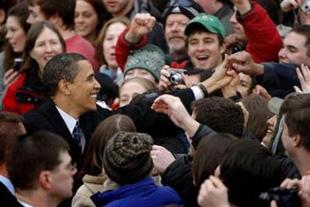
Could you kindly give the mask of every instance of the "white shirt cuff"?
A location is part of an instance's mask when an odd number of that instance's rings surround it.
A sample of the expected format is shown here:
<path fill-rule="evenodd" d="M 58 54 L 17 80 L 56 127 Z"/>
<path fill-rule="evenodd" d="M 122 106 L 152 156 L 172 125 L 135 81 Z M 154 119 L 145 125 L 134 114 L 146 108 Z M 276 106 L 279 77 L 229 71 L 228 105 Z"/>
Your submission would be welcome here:
<path fill-rule="evenodd" d="M 191 89 L 192 90 L 194 94 L 195 100 L 198 100 L 204 98 L 204 94 L 202 90 L 201 90 L 199 86 L 192 86 Z"/>

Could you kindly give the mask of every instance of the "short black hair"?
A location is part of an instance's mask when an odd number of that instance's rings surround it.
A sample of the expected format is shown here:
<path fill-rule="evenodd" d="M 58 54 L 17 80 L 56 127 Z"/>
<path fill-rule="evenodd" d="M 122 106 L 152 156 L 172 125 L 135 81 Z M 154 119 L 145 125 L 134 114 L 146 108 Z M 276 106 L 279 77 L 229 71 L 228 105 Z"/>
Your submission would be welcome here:
<path fill-rule="evenodd" d="M 46 18 L 50 18 L 54 15 L 58 15 L 62 20 L 65 27 L 72 29 L 74 28 L 74 20 L 75 14 L 76 0 L 39 0 L 37 2 L 40 9 Z"/>
<path fill-rule="evenodd" d="M 47 95 L 51 96 L 55 95 L 58 89 L 58 84 L 60 80 L 64 80 L 72 82 L 77 74 L 78 72 L 78 67 L 77 62 L 83 60 L 87 60 L 85 57 L 79 54 L 75 53 L 64 53 L 55 56 L 48 62 L 44 68 L 43 77 L 43 81 L 44 89 Z"/>
<path fill-rule="evenodd" d="M 286 177 L 278 160 L 272 156 L 268 149 L 261 145 L 258 141 L 249 139 L 238 139 L 228 147 L 222 162 L 220 164 L 220 178 L 229 190 L 228 193 L 229 201 L 233 204 L 239 207 L 261 207 L 268 206 L 271 204 L 264 205 L 265 203 L 260 201 L 259 197 L 260 193 L 267 191 L 271 188 L 279 186 Z"/>

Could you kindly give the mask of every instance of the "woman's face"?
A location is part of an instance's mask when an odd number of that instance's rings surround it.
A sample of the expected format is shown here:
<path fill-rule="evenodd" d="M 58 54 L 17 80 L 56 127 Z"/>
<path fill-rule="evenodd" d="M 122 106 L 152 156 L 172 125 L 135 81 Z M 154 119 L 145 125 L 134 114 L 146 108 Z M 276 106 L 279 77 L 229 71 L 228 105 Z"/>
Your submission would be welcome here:
<path fill-rule="evenodd" d="M 130 103 L 130 102 L 135 96 L 143 93 L 147 91 L 146 88 L 139 83 L 137 82 L 131 81 L 129 82 L 124 84 L 120 90 L 119 99 L 120 97 L 120 107 L 121 107 Z"/>
<path fill-rule="evenodd" d="M 102 43 L 103 48 L 103 52 L 104 58 L 109 69 L 117 69 L 118 67 L 115 56 L 115 47 L 119 36 L 127 27 L 123 24 L 119 22 L 111 24 L 108 28 L 107 31 Z"/>
<path fill-rule="evenodd" d="M 96 35 L 96 29 L 98 22 L 98 18 L 97 14 L 95 10 L 91 4 L 84 0 L 77 0 L 76 4 L 75 13 L 75 30 L 77 34 L 85 38 L 91 37 L 92 35 Z"/>
<path fill-rule="evenodd" d="M 18 17 L 14 16 L 9 16 L 7 19 L 6 25 L 7 29 L 6 39 L 7 39 L 14 52 L 18 53 L 23 51 L 25 46 L 26 37 L 26 33 L 23 29 L 19 22 Z"/>
<path fill-rule="evenodd" d="M 38 63 L 40 70 L 41 73 L 43 73 L 43 69 L 44 67 L 50 59 L 56 55 L 61 53 L 64 52 L 63 49 L 61 42 L 57 34 L 49 28 L 45 27 L 37 38 L 35 42 L 34 46 L 30 53 L 30 56 Z"/>

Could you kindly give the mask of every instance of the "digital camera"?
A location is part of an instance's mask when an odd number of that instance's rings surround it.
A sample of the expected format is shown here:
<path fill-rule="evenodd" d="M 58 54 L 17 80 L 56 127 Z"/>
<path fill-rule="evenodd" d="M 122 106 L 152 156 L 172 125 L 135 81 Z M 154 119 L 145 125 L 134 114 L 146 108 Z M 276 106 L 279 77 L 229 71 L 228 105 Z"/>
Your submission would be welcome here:
<path fill-rule="evenodd" d="M 300 7 L 303 12 L 309 15 L 310 15 L 310 0 L 305 0 Z"/>
<path fill-rule="evenodd" d="M 275 187 L 277 188 L 273 188 L 266 192 L 261 193 L 259 197 L 261 199 L 259 200 L 265 201 L 270 203 L 272 200 L 276 201 L 278 207 L 301 207 L 301 201 L 298 195 L 298 190 L 294 189 L 288 189 L 280 187 Z"/>
<path fill-rule="evenodd" d="M 175 85 L 183 83 L 183 75 L 181 75 L 185 73 L 184 72 L 175 70 L 171 70 L 169 80 L 171 83 Z"/>

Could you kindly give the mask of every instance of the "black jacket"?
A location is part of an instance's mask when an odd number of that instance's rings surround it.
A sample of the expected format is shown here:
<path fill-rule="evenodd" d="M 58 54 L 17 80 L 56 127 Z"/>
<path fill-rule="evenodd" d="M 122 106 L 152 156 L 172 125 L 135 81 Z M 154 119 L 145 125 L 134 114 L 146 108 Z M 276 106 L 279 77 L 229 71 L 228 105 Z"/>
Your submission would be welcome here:
<path fill-rule="evenodd" d="M 6 187 L 1 181 L 0 183 L 0 199 L 2 204 L 1 205 L 1 206 L 14 207 L 22 207 L 24 206 L 20 204 L 15 197 Z"/>

